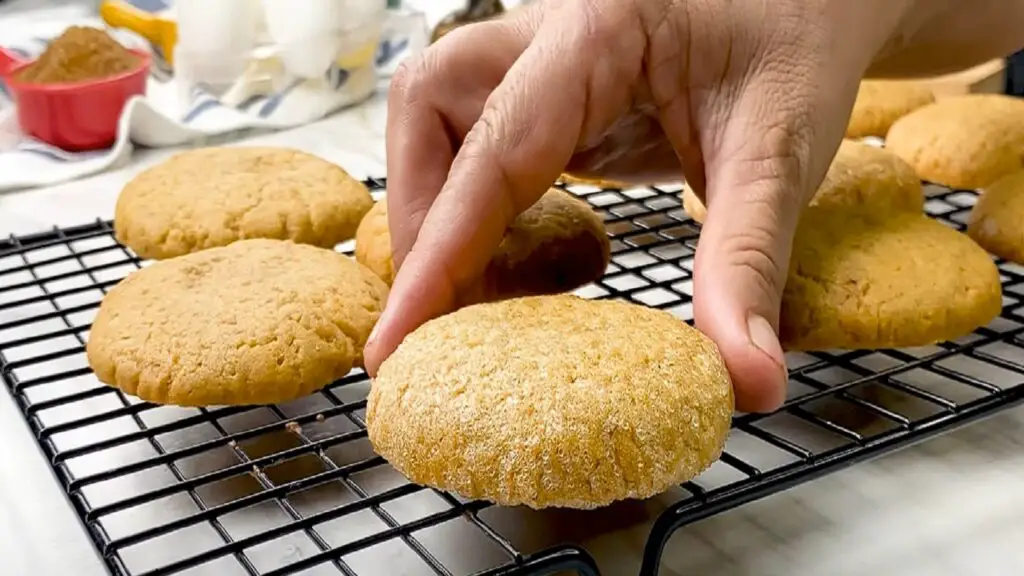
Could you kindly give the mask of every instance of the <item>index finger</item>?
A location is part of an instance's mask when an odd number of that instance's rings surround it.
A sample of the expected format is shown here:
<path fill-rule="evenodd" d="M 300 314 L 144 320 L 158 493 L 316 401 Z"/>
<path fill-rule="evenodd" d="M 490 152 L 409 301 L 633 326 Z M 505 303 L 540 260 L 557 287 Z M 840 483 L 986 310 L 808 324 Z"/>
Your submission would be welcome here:
<path fill-rule="evenodd" d="M 386 308 L 364 353 L 366 368 L 373 375 L 382 360 L 396 348 L 406 334 L 428 320 L 453 309 L 459 302 L 459 293 L 480 278 L 510 222 L 550 187 L 572 155 L 583 123 L 587 92 L 586 81 L 564 82 L 579 75 L 578 63 L 561 55 L 572 53 L 557 34 L 538 38 L 517 61 L 486 102 L 480 118 L 467 135 L 452 164 L 448 178 L 426 216 L 413 245 L 398 272 Z"/>
<path fill-rule="evenodd" d="M 386 157 L 388 180 L 387 193 L 389 230 L 394 266 L 397 271 L 414 241 L 420 224 L 444 183 L 455 153 L 441 112 L 421 95 L 422 90 L 416 88 L 417 74 L 422 75 L 415 66 L 400 68 L 393 79 L 388 98 L 388 114 L 386 130 Z M 430 66 L 424 62 L 419 67 Z"/>

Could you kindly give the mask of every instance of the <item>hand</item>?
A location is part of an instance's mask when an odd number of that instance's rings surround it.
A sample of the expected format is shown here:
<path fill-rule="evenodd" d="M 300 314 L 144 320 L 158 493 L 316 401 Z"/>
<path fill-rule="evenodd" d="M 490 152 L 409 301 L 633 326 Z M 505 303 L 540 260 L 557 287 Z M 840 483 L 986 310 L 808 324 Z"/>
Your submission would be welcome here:
<path fill-rule="evenodd" d="M 695 260 L 694 323 L 717 343 L 733 378 L 739 411 L 771 410 L 784 402 L 787 377 L 776 328 L 794 231 L 802 208 L 819 184 L 843 134 L 860 79 L 909 6 L 909 0 L 541 0 L 502 19 L 456 29 L 398 72 L 390 90 L 387 135 L 389 222 L 398 274 L 385 312 L 364 354 L 371 375 L 409 331 L 431 318 L 484 297 L 481 276 L 508 223 L 538 199 L 565 169 L 618 179 L 643 181 L 682 173 L 709 207 Z"/>

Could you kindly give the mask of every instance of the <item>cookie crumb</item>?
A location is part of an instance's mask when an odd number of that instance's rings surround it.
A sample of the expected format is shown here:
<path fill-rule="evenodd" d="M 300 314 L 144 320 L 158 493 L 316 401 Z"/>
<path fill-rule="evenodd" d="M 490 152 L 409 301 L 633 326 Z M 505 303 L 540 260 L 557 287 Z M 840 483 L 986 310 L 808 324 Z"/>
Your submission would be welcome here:
<path fill-rule="evenodd" d="M 300 424 L 296 422 L 293 421 L 286 423 L 285 427 L 291 432 L 296 434 L 300 434 L 302 432 L 302 428 Z"/>
<path fill-rule="evenodd" d="M 322 413 L 318 413 L 315 418 L 317 422 L 324 422 L 326 418 L 325 417 Z"/>

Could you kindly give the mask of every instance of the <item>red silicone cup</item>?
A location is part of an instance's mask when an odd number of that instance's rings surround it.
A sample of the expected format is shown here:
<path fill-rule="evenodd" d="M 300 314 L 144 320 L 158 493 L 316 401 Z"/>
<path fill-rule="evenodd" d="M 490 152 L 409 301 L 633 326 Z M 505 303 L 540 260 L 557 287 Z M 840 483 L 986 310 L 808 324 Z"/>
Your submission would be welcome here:
<path fill-rule="evenodd" d="M 111 146 L 116 139 L 119 119 L 126 104 L 134 95 L 145 95 L 151 56 L 143 50 L 131 50 L 139 59 L 139 65 L 129 72 L 106 78 L 81 82 L 53 84 L 20 83 L 15 77 L 17 72 L 31 63 L 14 59 L 10 53 L 0 49 L 0 73 L 15 103 L 20 127 L 24 133 L 65 150 L 76 151 L 101 149 Z"/>

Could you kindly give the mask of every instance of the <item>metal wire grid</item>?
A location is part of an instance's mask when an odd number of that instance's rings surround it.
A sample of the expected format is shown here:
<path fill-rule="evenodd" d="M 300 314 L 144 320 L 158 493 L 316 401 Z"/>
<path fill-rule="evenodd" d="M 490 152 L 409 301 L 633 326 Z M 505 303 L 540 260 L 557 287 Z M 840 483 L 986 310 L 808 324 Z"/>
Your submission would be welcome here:
<path fill-rule="evenodd" d="M 363 417 L 368 382 L 356 372 L 318 394 L 281 406 L 190 409 L 152 406 L 97 382 L 86 364 L 83 344 L 102 294 L 130 271 L 146 264 L 115 242 L 109 222 L 99 223 L 0 242 L 0 372 L 111 572 L 151 576 L 174 574 L 547 574 L 569 571 L 591 576 L 599 573 L 582 533 L 537 538 L 521 524 L 551 521 L 549 514 L 496 507 L 411 485 L 369 449 Z M 922 349 L 872 352 L 866 351 L 790 355 L 791 395 L 784 408 L 772 415 L 738 415 L 724 456 L 706 474 L 670 493 L 675 502 L 655 520 L 648 539 L 641 574 L 655 574 L 664 544 L 677 528 L 853 463 L 917 441 L 1024 400 L 1024 268 L 1002 263 L 1005 307 L 1001 318 L 960 341 Z M 690 320 L 691 262 L 699 229 L 681 211 L 677 188 L 610 190 L 570 186 L 605 217 L 613 242 L 613 261 L 604 279 L 578 292 L 587 297 L 625 299 L 664 309 Z M 965 191 L 932 190 L 927 212 L 951 226 L 960 227 L 976 195 Z M 371 188 L 382 189 L 386 182 L 370 180 Z"/>

